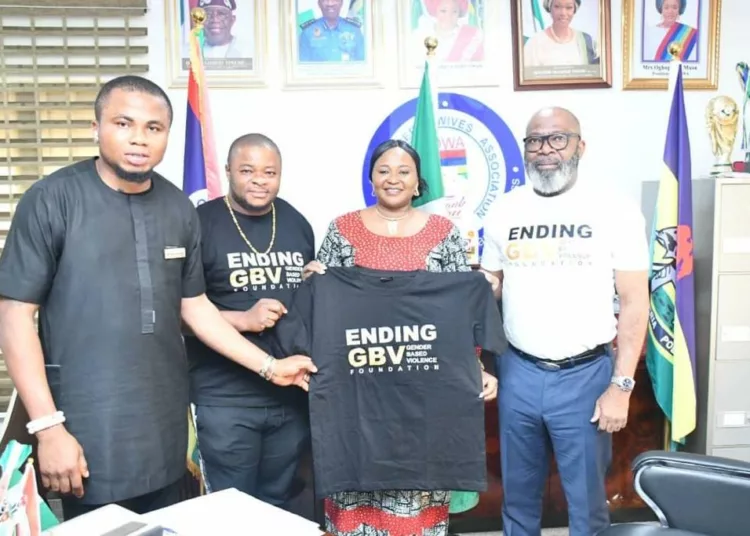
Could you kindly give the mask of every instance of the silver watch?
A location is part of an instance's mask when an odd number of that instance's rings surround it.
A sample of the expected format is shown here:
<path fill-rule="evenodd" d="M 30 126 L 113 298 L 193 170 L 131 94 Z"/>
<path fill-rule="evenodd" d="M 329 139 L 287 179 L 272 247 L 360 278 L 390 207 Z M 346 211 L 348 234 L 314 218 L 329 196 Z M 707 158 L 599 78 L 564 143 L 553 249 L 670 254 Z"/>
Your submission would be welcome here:
<path fill-rule="evenodd" d="M 611 379 L 611 383 L 615 385 L 622 390 L 627 392 L 631 392 L 634 388 L 636 382 L 633 378 L 625 376 L 613 376 Z"/>

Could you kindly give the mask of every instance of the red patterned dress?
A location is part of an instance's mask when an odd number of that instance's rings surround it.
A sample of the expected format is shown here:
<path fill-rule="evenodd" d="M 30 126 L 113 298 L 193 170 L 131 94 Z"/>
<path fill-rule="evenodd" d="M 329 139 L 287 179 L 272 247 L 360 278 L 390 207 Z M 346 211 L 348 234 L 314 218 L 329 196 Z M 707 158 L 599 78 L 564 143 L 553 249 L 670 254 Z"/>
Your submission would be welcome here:
<path fill-rule="evenodd" d="M 469 271 L 463 240 L 457 228 L 448 219 L 431 214 L 422 230 L 410 237 L 393 237 L 377 235 L 366 228 L 359 211 L 343 215 L 332 222 L 322 243 L 317 260 L 326 266 L 361 267 L 383 270 L 425 270 L 435 272 Z M 371 492 L 350 491 L 333 494 L 325 499 L 326 530 L 335 536 L 442 536 L 447 535 L 450 498 L 450 491 L 422 491 L 394 490 Z"/>

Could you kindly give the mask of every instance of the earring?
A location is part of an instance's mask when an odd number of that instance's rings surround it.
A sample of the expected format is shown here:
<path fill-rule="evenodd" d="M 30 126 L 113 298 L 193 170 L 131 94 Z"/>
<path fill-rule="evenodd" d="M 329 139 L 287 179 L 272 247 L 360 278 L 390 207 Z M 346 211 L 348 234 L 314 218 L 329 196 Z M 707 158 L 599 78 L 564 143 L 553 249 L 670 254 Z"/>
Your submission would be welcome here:
<path fill-rule="evenodd" d="M 414 196 L 419 196 L 419 188 L 418 185 L 415 189 Z"/>
<path fill-rule="evenodd" d="M 95 135 L 94 133 L 94 143 L 99 143 L 99 137 L 97 132 Z"/>

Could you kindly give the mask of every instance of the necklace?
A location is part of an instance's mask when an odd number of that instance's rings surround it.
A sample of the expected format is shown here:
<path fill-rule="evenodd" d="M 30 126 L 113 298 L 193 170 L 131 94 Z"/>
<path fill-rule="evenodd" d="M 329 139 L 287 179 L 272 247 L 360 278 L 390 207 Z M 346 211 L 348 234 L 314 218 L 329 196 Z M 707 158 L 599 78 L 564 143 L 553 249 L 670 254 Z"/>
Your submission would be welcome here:
<path fill-rule="evenodd" d="M 551 26 L 550 25 L 549 30 L 554 41 L 558 43 L 563 44 L 570 42 L 573 36 L 569 33 L 569 36 L 564 39 L 564 40 L 559 37 L 555 32 L 553 27 Z"/>
<path fill-rule="evenodd" d="M 276 222 L 275 205 L 273 202 L 271 206 L 272 220 L 272 232 L 269 245 L 266 251 L 261 253 L 250 242 L 241 228 L 231 206 L 228 194 L 225 198 L 225 202 L 233 221 L 239 233 L 250 249 L 256 254 L 268 254 L 274 245 L 276 232 Z"/>
<path fill-rule="evenodd" d="M 376 214 L 382 219 L 387 220 L 387 228 L 389 235 L 396 235 L 398 231 L 398 222 L 406 218 L 411 213 L 411 209 L 408 209 L 402 216 L 394 218 L 384 215 L 377 206 L 375 206 Z"/>

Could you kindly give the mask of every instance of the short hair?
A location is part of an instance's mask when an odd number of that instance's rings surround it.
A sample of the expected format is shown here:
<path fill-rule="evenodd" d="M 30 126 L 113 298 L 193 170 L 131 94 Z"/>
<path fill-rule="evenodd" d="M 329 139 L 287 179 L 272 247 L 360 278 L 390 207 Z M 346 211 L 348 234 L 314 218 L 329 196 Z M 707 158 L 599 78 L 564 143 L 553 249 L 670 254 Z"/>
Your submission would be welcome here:
<path fill-rule="evenodd" d="M 548 13 L 551 13 L 551 11 L 554 0 L 544 0 L 543 7 Z M 575 0 L 575 10 L 577 13 L 577 9 L 580 8 L 581 2 L 581 0 Z"/>
<path fill-rule="evenodd" d="M 679 15 L 683 15 L 686 9 L 687 4 L 687 0 L 679 0 Z M 664 0 L 655 0 L 656 8 L 657 11 L 661 14 L 662 12 Z"/>
<path fill-rule="evenodd" d="M 419 193 L 413 196 L 414 200 L 420 198 L 424 193 L 428 191 L 428 186 L 426 180 L 422 177 L 421 170 L 421 159 L 417 151 L 411 145 L 404 141 L 395 139 L 390 139 L 383 142 L 376 147 L 370 159 L 369 174 L 370 182 L 372 178 L 376 162 L 388 151 L 395 148 L 399 148 L 406 152 L 414 161 L 417 173 L 418 181 L 418 187 Z"/>
<path fill-rule="evenodd" d="M 110 95 L 114 90 L 119 89 L 125 91 L 145 93 L 162 99 L 167 104 L 170 126 L 173 119 L 173 110 L 171 102 L 165 91 L 159 86 L 153 82 L 143 77 L 132 75 L 125 75 L 113 79 L 105 83 L 100 89 L 94 104 L 95 118 L 98 123 L 101 119 L 102 111 Z"/>
<path fill-rule="evenodd" d="M 281 152 L 277 144 L 269 137 L 260 133 L 250 133 L 241 136 L 234 140 L 230 146 L 227 157 L 227 164 L 230 163 L 234 155 L 240 148 L 247 147 L 264 147 L 274 151 L 278 155 L 280 166 L 282 159 Z"/>

